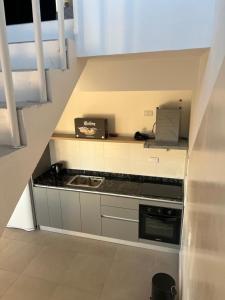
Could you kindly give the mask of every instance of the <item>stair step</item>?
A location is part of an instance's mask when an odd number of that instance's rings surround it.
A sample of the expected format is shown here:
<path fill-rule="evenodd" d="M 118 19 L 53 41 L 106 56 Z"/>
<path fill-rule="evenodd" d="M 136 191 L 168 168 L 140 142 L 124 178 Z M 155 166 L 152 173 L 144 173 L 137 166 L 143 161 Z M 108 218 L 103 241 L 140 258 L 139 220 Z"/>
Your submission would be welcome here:
<path fill-rule="evenodd" d="M 13 72 L 13 77 L 15 93 L 16 102 L 38 101 L 36 99 L 40 99 L 39 82 L 39 75 L 37 71 L 21 71 L 23 72 L 16 71 L 18 72 Z M 0 74 L 0 100 L 1 102 L 5 102 L 5 97 L 3 81 L 3 76 L 1 72 Z"/>
<path fill-rule="evenodd" d="M 27 23 L 23 24 L 13 25 L 7 26 L 7 34 L 9 43 L 23 42 L 27 42 L 34 41 L 33 23 Z M 48 21 L 42 22 L 41 27 L 42 25 L 42 36 L 44 41 L 54 40 L 58 39 L 58 23 L 57 19 L 52 21 Z M 73 39 L 74 39 L 74 19 L 66 19 L 65 22 L 65 34 L 66 38 Z"/>
<path fill-rule="evenodd" d="M 0 102 L 0 139 L 1 145 L 10 145 L 11 143 L 11 137 L 10 126 L 8 117 L 8 113 L 6 107 L 6 103 L 2 102 Z M 35 106 L 39 106 L 47 103 L 49 102 L 43 102 L 45 103 L 38 101 L 32 101 L 16 103 L 18 119 L 20 119 L 20 110 L 24 108 Z M 2 150 L 2 155 L 4 155 L 8 153 L 7 150 L 7 146 L 3 146 Z"/>
<path fill-rule="evenodd" d="M 9 44 L 9 48 L 12 68 L 13 71 L 18 71 L 29 70 L 29 71 L 38 69 L 37 68 L 36 61 L 36 52 L 35 43 L 33 42 L 22 42 L 18 43 L 13 43 Z M 53 40 L 49 41 L 43 41 L 43 45 L 45 62 L 45 69 L 59 69 L 61 68 L 59 51 L 59 41 L 57 40 Z M 0 72 L 1 70 L 1 65 L 0 67 Z"/>
<path fill-rule="evenodd" d="M 22 109 L 28 107 L 30 107 L 36 105 L 41 105 L 49 102 L 50 101 L 45 102 L 41 102 L 39 99 L 39 101 L 35 101 L 19 102 L 16 103 L 16 108 L 18 109 Z M 4 102 L 0 102 L 0 109 L 6 109 L 7 107 L 6 108 L 6 103 Z"/>
<path fill-rule="evenodd" d="M 23 148 L 25 147 L 21 146 L 14 148 L 11 145 L 11 137 L 10 126 L 7 109 L 6 108 L 6 103 L 2 102 L 0 102 L 0 144 L 1 142 L 0 149 L 0 157 L 11 153 L 13 148 L 13 151 Z M 22 102 L 16 103 L 17 113 L 19 124 L 21 124 L 21 111 L 23 108 L 27 108 L 35 106 L 38 107 L 46 104 L 50 102 L 40 102 L 40 100 L 38 101 L 32 101 Z M 26 141 L 22 139 L 22 140 L 25 146 Z"/>

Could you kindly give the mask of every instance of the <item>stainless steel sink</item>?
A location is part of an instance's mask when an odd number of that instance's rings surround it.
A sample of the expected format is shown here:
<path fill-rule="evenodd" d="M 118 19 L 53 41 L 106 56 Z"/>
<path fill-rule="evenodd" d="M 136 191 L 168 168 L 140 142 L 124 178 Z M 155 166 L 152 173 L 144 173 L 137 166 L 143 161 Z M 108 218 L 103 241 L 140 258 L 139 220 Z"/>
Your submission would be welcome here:
<path fill-rule="evenodd" d="M 82 175 L 77 175 L 68 181 L 67 185 L 75 187 L 83 187 L 96 188 L 100 187 L 100 185 L 104 182 L 105 178 L 103 177 L 88 176 Z"/>

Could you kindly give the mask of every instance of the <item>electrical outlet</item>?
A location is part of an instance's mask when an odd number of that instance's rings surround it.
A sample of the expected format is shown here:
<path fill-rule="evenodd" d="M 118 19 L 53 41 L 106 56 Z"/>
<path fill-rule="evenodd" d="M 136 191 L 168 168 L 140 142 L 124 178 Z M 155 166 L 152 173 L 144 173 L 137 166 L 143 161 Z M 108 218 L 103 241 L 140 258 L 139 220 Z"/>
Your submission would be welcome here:
<path fill-rule="evenodd" d="M 159 157 L 150 157 L 148 160 L 149 162 L 154 163 L 159 163 Z"/>
<path fill-rule="evenodd" d="M 153 116 L 153 110 L 144 110 L 144 116 L 149 117 L 149 116 Z"/>

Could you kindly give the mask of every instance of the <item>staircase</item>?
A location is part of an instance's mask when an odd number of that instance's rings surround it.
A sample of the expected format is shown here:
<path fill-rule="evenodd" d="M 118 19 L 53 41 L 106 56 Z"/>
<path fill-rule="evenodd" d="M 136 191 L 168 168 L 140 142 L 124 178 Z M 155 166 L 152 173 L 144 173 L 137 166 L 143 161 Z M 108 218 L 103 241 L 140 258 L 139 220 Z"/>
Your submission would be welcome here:
<path fill-rule="evenodd" d="M 193 0 L 175 1 L 166 5 L 164 0 L 156 1 L 139 0 L 125 1 L 116 0 L 108 1 L 76 1 L 76 45 L 74 35 L 75 29 L 74 20 L 64 20 L 64 13 L 63 0 L 56 0 L 58 11 L 58 21 L 41 22 L 40 13 L 40 0 L 32 0 L 33 24 L 27 24 L 6 26 L 3 0 L 0 0 L 0 228 L 6 225 L 40 157 L 46 146 L 85 65 L 87 57 L 121 54 L 206 48 L 211 47 L 212 26 L 214 17 L 214 8 L 215 0 L 202 0 L 197 2 Z"/>
<path fill-rule="evenodd" d="M 57 0 L 58 14 L 58 21 L 41 24 L 40 15 L 40 5 L 39 0 L 32 0 L 34 24 L 10 26 L 6 27 L 3 0 L 0 0 L 0 82 L 0 227 L 5 227 L 41 155 L 44 150 L 83 69 L 85 64 L 85 59 L 77 59 L 71 19 L 66 23 L 64 19 L 64 0 Z M 34 36 L 31 40 L 29 30 L 33 26 Z M 28 29 L 28 33 L 23 38 L 24 32 L 20 27 Z M 55 28 L 58 28 L 57 40 L 55 34 Z M 67 35 L 68 27 L 72 29 Z"/>

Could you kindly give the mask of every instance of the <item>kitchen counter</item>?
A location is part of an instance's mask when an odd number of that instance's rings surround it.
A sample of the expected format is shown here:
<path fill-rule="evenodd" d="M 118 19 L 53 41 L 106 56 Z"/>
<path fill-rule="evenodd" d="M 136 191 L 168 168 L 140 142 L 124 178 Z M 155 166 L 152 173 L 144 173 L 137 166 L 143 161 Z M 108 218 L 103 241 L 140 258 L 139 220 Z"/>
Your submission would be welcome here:
<path fill-rule="evenodd" d="M 81 191 L 102 194 L 118 195 L 122 196 L 139 198 L 144 199 L 154 199 L 183 203 L 183 180 L 175 179 L 163 178 L 146 176 L 142 176 L 110 173 L 79 170 L 68 169 L 64 169 L 60 174 L 56 176 L 51 173 L 51 171 L 48 171 L 33 180 L 34 186 L 38 186 L 47 187 L 57 188 L 69 190 Z M 73 187 L 68 185 L 69 180 L 73 178 L 76 175 L 84 175 L 100 177 L 104 177 L 106 179 L 99 188 L 81 187 Z"/>

